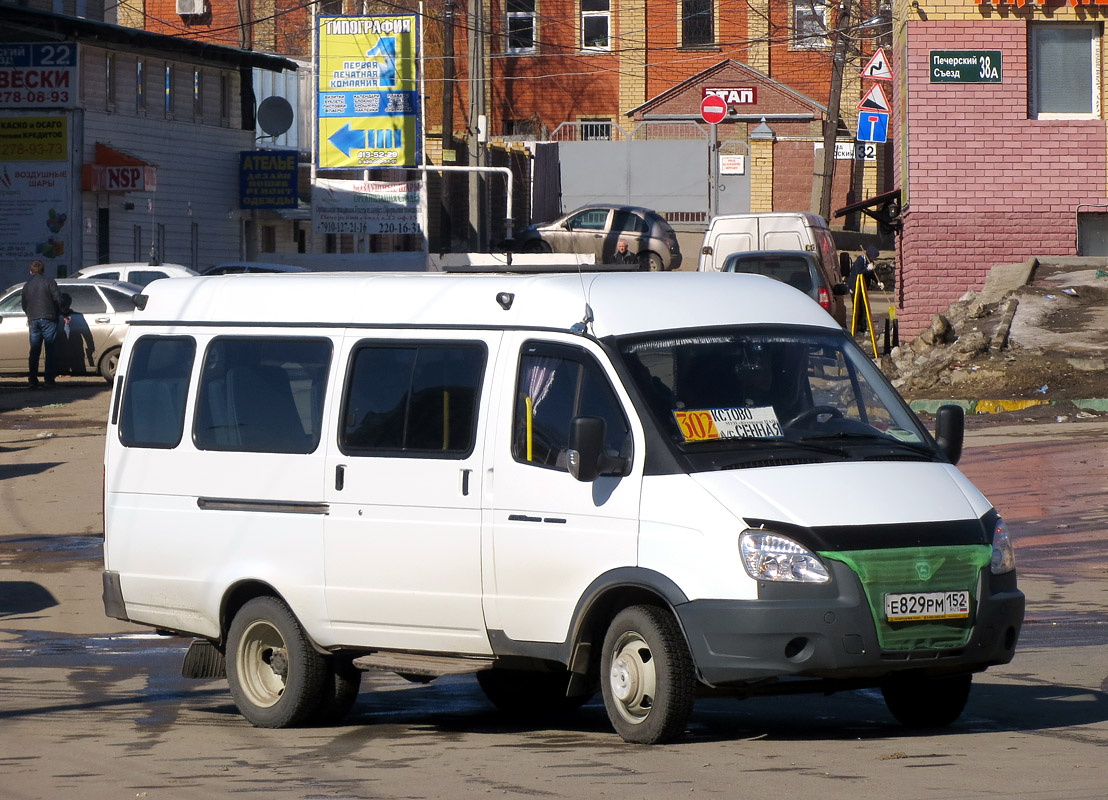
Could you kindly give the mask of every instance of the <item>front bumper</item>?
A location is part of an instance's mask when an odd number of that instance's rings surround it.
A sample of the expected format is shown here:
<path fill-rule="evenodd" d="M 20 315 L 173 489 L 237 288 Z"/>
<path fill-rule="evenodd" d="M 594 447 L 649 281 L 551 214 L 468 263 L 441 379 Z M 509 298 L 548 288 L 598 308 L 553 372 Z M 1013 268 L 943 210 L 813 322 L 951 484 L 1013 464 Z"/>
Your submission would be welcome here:
<path fill-rule="evenodd" d="M 735 685 L 775 678 L 799 678 L 873 682 L 902 671 L 913 670 L 935 675 L 981 671 L 989 666 L 1007 663 L 1012 659 L 1024 615 L 1025 597 L 1016 587 L 1015 572 L 993 577 L 985 567 L 969 639 L 963 647 L 947 650 L 883 650 L 878 641 L 876 625 L 856 574 L 842 563 L 829 562 L 833 580 L 825 585 L 763 584 L 760 600 L 695 600 L 676 608 L 701 679 L 711 686 Z"/>

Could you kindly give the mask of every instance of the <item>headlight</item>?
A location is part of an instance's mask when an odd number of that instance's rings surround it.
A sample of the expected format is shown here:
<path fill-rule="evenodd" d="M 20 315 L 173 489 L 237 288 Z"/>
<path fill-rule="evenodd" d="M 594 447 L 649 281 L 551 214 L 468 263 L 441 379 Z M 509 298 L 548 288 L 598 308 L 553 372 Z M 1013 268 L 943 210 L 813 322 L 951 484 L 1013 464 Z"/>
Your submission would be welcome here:
<path fill-rule="evenodd" d="M 1003 520 L 998 517 L 994 529 L 990 570 L 992 574 L 1002 574 L 1012 571 L 1015 567 L 1015 553 L 1007 530 Z"/>
<path fill-rule="evenodd" d="M 823 583 L 831 580 L 827 570 L 815 555 L 792 539 L 764 531 L 747 530 L 741 535 L 739 544 L 743 565 L 749 575 L 756 580 Z"/>

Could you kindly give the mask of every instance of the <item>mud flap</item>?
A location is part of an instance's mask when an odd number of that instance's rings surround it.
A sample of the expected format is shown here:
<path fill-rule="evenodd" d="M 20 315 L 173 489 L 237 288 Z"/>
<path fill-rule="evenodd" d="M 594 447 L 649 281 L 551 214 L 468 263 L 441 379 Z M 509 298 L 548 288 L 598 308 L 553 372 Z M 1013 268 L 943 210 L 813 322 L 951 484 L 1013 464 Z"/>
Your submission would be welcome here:
<path fill-rule="evenodd" d="M 183 678 L 205 679 L 222 678 L 226 676 L 226 665 L 224 653 L 219 650 L 212 641 L 204 639 L 193 639 L 183 661 L 181 674 Z"/>

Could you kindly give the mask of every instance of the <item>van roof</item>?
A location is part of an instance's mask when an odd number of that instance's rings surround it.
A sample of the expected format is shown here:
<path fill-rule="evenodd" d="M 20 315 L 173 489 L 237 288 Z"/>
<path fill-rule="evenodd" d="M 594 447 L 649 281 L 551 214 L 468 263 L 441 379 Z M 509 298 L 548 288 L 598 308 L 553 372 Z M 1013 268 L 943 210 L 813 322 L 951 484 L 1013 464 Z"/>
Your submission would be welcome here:
<path fill-rule="evenodd" d="M 434 327 L 518 327 L 568 330 L 586 316 L 586 301 L 593 312 L 592 332 L 599 337 L 646 331 L 722 325 L 784 322 L 838 329 L 836 322 L 808 296 L 780 282 L 757 275 L 688 272 L 654 273 L 469 274 L 417 273 L 342 273 L 232 275 L 157 281 L 146 287 L 147 305 L 133 316 L 136 325 L 178 321 L 222 324 L 379 325 Z M 507 295 L 512 296 L 508 310 L 502 307 Z"/>

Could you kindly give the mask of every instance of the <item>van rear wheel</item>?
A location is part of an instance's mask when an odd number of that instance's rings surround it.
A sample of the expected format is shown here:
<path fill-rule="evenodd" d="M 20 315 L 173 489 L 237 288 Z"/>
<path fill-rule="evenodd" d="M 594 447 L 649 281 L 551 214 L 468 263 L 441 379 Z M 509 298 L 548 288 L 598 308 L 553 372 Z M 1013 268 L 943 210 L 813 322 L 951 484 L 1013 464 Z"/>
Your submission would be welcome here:
<path fill-rule="evenodd" d="M 883 697 L 890 712 L 905 727 L 920 729 L 945 727 L 956 721 L 965 708 L 972 685 L 972 674 L 944 678 L 894 678 L 883 683 L 881 687 Z"/>
<path fill-rule="evenodd" d="M 290 609 L 279 599 L 266 596 L 249 600 L 236 614 L 229 629 L 227 648 L 227 675 L 232 697 L 243 716 L 257 728 L 288 728 L 303 723 L 321 706 L 327 671 L 326 659 L 315 650 Z"/>
<path fill-rule="evenodd" d="M 607 714 L 617 733 L 627 742 L 649 744 L 672 741 L 682 734 L 693 707 L 696 680 L 691 656 L 681 630 L 670 612 L 654 606 L 632 606 L 620 612 L 611 623 L 604 641 L 601 666 L 601 684 Z"/>

